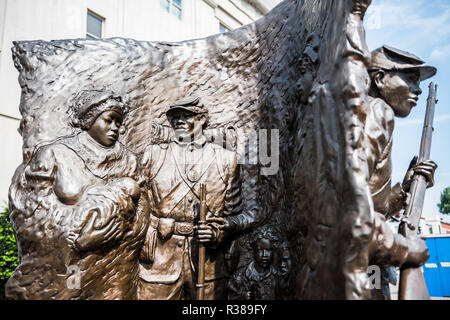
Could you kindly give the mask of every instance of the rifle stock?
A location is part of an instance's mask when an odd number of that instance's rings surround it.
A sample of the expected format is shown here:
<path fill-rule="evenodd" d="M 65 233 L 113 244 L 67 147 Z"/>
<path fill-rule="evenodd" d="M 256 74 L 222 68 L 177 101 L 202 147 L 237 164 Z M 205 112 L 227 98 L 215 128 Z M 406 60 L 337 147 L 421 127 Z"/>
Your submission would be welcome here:
<path fill-rule="evenodd" d="M 427 182 L 424 176 L 419 175 L 415 175 L 411 184 L 410 190 L 411 196 L 410 201 L 405 210 L 405 216 L 407 221 L 403 221 L 399 227 L 399 233 L 406 237 L 413 237 L 418 235 L 418 230 L 423 207 L 425 194 L 427 187 Z M 401 266 L 400 271 L 399 300 L 426 300 L 430 299 L 421 266 L 420 267 Z M 431 82 L 429 88 L 429 93 L 420 149 L 420 151 L 417 163 L 419 163 L 430 158 L 431 145 L 433 129 L 433 123 L 436 98 L 437 85 Z"/>

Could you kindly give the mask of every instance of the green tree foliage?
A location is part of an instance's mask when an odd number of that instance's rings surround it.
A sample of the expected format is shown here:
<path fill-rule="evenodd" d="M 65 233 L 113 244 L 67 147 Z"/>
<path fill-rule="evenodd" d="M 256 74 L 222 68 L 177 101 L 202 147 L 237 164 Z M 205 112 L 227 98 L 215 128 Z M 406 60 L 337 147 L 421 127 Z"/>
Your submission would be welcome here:
<path fill-rule="evenodd" d="M 9 209 L 7 206 L 1 210 L 0 217 L 0 300 L 5 298 L 5 286 L 8 279 L 13 273 L 19 261 L 15 238 L 14 234 L 9 218 Z"/>
<path fill-rule="evenodd" d="M 448 187 L 443 190 L 443 191 L 440 198 L 441 202 L 438 205 L 440 213 L 445 214 L 450 214 L 450 187 Z"/>

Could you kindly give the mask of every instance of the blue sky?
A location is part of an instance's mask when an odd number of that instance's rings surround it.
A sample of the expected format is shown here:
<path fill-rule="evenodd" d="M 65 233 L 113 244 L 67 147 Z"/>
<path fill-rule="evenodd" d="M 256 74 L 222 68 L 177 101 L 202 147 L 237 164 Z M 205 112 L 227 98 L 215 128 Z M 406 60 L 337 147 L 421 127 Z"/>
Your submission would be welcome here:
<path fill-rule="evenodd" d="M 401 181 L 412 157 L 418 154 L 428 91 L 428 85 L 432 81 L 438 84 L 438 97 L 439 101 L 436 108 L 431 158 L 439 165 L 435 175 L 436 182 L 434 188 L 428 189 L 425 200 L 423 215 L 429 217 L 439 213 L 437 204 L 440 200 L 440 194 L 444 188 L 450 186 L 450 52 L 450 0 L 373 0 L 372 4 L 367 13 L 365 21 L 366 33 L 366 40 L 371 51 L 385 44 L 410 52 L 422 58 L 426 63 L 436 67 L 438 71 L 437 75 L 421 84 L 422 93 L 417 107 L 413 109 L 409 117 L 404 119 L 396 118 L 392 159 L 393 163 L 393 183 Z M 444 216 L 444 221 L 450 221 L 450 216 Z"/>

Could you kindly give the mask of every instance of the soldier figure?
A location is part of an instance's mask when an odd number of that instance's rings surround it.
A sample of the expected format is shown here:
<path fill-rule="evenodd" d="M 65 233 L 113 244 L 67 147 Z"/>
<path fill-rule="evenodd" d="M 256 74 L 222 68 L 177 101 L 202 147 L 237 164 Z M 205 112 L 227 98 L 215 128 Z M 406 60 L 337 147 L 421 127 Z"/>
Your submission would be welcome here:
<path fill-rule="evenodd" d="M 208 112 L 197 97 L 188 97 L 176 101 L 166 113 L 169 121 L 175 132 L 169 143 L 154 144 L 147 147 L 141 161 L 143 167 L 151 204 L 150 215 L 151 221 L 145 244 L 140 256 L 140 274 L 139 299 L 195 299 L 196 295 L 198 242 L 206 244 L 205 283 L 205 299 L 227 299 L 226 289 L 229 273 L 225 259 L 225 252 L 231 243 L 231 237 L 234 232 L 251 227 L 256 223 L 256 211 L 243 211 L 241 188 L 240 167 L 237 162 L 237 154 L 218 145 L 209 142 L 205 137 L 203 131 L 208 125 Z M 206 184 L 207 225 L 197 225 L 199 210 L 201 184 Z"/>
<path fill-rule="evenodd" d="M 436 68 L 429 66 L 425 66 L 421 59 L 409 53 L 386 46 L 373 51 L 370 69 L 371 85 L 369 94 L 370 108 L 366 121 L 366 131 L 369 142 L 368 147 L 369 181 L 375 212 L 375 230 L 370 247 L 370 264 L 376 264 L 385 268 L 407 264 L 413 266 L 421 266 L 428 258 L 428 251 L 424 241 L 418 238 L 412 239 L 393 233 L 385 220 L 395 216 L 399 217 L 401 210 L 405 208 L 412 176 L 418 174 L 425 176 L 430 188 L 434 183 L 434 172 L 437 166 L 434 162 L 428 160 L 418 164 L 416 156 L 412 161 L 403 182 L 397 184 L 391 188 L 391 175 L 392 171 L 391 158 L 392 139 L 394 126 L 394 116 L 403 118 L 408 116 L 411 110 L 417 103 L 418 97 L 422 92 L 419 86 L 421 81 L 428 79 L 436 73 Z M 372 292 L 373 298 L 389 299 L 388 279 L 382 279 L 384 289 Z M 386 268 L 381 274 L 390 275 Z"/>

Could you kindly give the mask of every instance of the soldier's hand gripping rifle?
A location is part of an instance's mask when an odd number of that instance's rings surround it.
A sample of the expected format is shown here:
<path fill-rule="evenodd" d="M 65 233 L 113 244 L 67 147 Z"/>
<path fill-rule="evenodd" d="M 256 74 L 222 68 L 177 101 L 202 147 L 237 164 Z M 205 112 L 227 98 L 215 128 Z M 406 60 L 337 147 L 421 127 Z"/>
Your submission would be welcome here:
<path fill-rule="evenodd" d="M 399 233 L 406 237 L 417 237 L 418 233 L 418 229 L 423 208 L 425 193 L 427 186 L 427 182 L 425 177 L 416 173 L 413 177 L 410 189 L 411 198 L 405 209 L 405 213 L 406 221 L 402 221 L 399 227 Z M 421 267 L 401 266 L 400 273 L 399 300 L 426 300 L 430 299 L 429 295 Z M 433 123 L 436 99 L 437 86 L 432 82 L 429 87 L 429 96 L 427 102 L 427 106 L 423 130 L 419 156 L 417 163 L 420 163 L 425 160 L 429 160 L 430 156 L 431 145 L 433 129 Z"/>
<path fill-rule="evenodd" d="M 204 300 L 204 291 L 205 273 L 205 269 L 206 251 L 205 244 L 199 242 L 198 255 L 198 268 L 197 291 L 197 300 Z M 199 225 L 205 225 L 206 223 L 207 204 L 206 203 L 206 184 L 201 184 L 200 212 L 199 217 Z"/>

